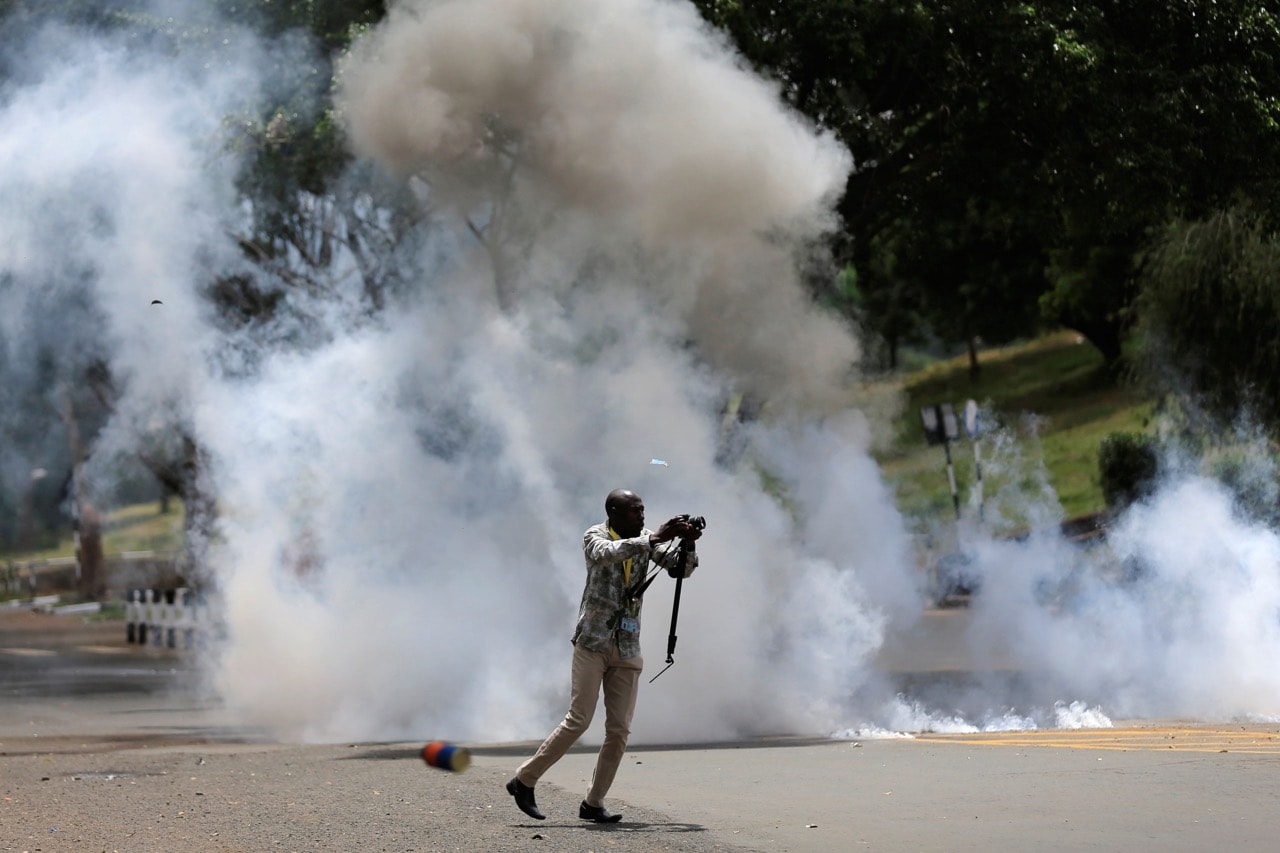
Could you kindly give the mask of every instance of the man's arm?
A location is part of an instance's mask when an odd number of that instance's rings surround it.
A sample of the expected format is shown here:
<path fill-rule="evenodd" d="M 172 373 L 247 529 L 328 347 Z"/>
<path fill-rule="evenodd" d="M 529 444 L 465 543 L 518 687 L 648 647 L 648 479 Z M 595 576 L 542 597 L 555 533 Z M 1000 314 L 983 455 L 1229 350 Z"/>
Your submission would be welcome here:
<path fill-rule="evenodd" d="M 673 542 L 663 547 L 655 548 L 652 557 L 653 561 L 659 565 L 670 570 L 676 568 L 680 547 L 678 542 Z M 698 554 L 690 541 L 687 555 L 683 577 L 689 577 L 698 565 Z"/>
<path fill-rule="evenodd" d="M 696 540 L 701 537 L 702 530 L 680 517 L 676 517 L 666 522 L 655 536 L 662 534 L 666 536 L 662 541 L 669 543 L 664 547 L 655 547 L 651 558 L 661 566 L 668 569 L 674 569 L 677 564 L 680 548 L 680 544 L 676 537 L 686 544 L 687 556 L 683 577 L 689 577 L 698 565 L 698 557 L 696 551 Z"/>
<path fill-rule="evenodd" d="M 652 550 L 647 532 L 638 537 L 614 540 L 608 535 L 607 528 L 593 527 L 585 532 L 583 545 L 586 562 L 591 565 L 604 565 L 616 563 L 632 558 L 649 559 Z"/>

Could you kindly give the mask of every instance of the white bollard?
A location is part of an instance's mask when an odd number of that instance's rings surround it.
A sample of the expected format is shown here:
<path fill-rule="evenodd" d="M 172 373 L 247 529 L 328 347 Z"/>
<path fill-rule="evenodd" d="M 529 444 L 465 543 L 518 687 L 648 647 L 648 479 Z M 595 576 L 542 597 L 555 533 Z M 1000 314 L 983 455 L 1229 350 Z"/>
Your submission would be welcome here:
<path fill-rule="evenodd" d="M 142 590 L 134 588 L 127 591 L 125 608 L 126 622 L 126 641 L 130 644 L 144 642 L 140 639 L 142 610 Z"/>

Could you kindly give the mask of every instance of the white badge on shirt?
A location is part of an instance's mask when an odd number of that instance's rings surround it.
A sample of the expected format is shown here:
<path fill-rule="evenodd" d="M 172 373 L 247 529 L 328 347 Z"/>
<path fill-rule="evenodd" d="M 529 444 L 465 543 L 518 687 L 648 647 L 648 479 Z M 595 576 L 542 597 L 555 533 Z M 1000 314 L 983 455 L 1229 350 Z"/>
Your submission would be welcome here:
<path fill-rule="evenodd" d="M 623 617 L 620 621 L 620 630 L 632 633 L 637 633 L 639 628 L 637 619 L 630 617 Z"/>

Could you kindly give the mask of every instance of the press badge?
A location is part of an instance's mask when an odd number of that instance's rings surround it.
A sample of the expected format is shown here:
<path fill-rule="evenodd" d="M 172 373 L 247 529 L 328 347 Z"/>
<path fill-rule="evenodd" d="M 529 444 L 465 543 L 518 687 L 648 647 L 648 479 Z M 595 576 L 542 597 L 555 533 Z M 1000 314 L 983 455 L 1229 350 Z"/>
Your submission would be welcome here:
<path fill-rule="evenodd" d="M 623 617 L 620 621 L 619 628 L 623 631 L 631 633 L 637 633 L 639 629 L 638 620 L 632 617 Z"/>

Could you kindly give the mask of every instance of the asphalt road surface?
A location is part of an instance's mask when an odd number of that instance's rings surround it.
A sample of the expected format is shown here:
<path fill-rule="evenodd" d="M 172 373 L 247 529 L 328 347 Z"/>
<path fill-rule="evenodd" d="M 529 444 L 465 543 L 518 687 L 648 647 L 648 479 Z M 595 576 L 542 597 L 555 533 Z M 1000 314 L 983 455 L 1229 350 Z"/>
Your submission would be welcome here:
<path fill-rule="evenodd" d="M 538 785 L 538 801 L 549 820 L 534 822 L 516 810 L 502 785 L 535 744 L 470 744 L 474 762 L 465 774 L 428 769 L 417 755 L 422 744 L 288 745 L 227 718 L 210 697 L 200 695 L 180 654 L 125 645 L 120 623 L 86 624 L 76 617 L 0 612 L 0 851 L 273 851 L 278 850 L 641 851 L 1050 850 L 1276 851 L 1273 809 L 1280 796 L 1280 726 L 1142 722 L 1109 729 L 928 736 L 855 742 L 797 738 L 671 748 L 645 747 L 629 750 L 609 805 L 625 814 L 624 822 L 603 827 L 578 821 L 575 811 L 595 756 L 590 746 L 572 751 Z"/>

